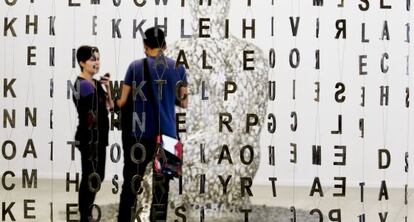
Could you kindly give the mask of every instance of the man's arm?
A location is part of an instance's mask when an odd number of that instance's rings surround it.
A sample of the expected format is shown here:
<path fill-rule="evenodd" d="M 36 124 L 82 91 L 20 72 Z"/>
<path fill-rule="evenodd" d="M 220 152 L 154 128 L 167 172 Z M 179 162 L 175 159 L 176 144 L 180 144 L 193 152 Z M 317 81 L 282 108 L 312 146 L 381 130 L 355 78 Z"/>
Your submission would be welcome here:
<path fill-rule="evenodd" d="M 125 104 L 128 98 L 131 88 L 132 87 L 126 84 L 123 84 L 122 88 L 121 97 L 121 98 L 116 101 L 118 107 L 122 108 Z"/>
<path fill-rule="evenodd" d="M 109 84 L 109 72 L 102 77 L 101 78 L 100 83 L 104 84 L 106 91 L 106 96 L 107 94 L 106 100 L 106 104 L 110 111 L 111 110 L 114 108 L 114 103 L 112 99 L 112 95 L 111 90 Z"/>

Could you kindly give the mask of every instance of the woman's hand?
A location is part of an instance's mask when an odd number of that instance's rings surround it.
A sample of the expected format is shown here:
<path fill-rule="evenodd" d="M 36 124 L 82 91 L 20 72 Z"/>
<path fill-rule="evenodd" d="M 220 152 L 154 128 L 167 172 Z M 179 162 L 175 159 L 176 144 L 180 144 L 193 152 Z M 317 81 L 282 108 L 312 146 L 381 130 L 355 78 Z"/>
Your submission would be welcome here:
<path fill-rule="evenodd" d="M 111 74 L 107 73 L 102 77 L 101 76 L 100 83 L 104 85 L 107 92 L 109 92 L 110 88 L 109 81 L 110 83 L 110 75 Z"/>
<path fill-rule="evenodd" d="M 100 83 L 104 85 L 106 90 L 107 96 L 106 104 L 107 104 L 108 109 L 112 111 L 114 107 L 114 103 L 112 99 L 112 94 L 110 88 L 109 81 L 110 83 L 110 75 L 111 74 L 107 73 L 102 77 L 101 76 Z"/>

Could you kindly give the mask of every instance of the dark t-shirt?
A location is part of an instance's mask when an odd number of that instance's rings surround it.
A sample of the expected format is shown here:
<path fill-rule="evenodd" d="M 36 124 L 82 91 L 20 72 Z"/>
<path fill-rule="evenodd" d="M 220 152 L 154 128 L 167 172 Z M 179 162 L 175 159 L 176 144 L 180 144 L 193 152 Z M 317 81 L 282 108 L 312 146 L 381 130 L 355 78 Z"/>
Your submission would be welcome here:
<path fill-rule="evenodd" d="M 108 116 L 108 112 L 106 106 L 106 93 L 99 82 L 95 79 L 94 81 L 97 88 L 96 88 L 89 82 L 81 77 L 78 76 L 74 84 L 75 88 L 80 90 L 79 93 L 79 98 L 78 100 L 74 94 L 73 98 L 78 114 L 78 123 L 77 130 L 75 136 L 75 140 L 80 142 L 80 147 L 85 146 L 89 144 L 98 142 L 100 146 L 107 146 L 108 144 L 109 121 Z M 77 86 L 79 83 L 79 88 Z"/>
<path fill-rule="evenodd" d="M 175 61 L 169 58 L 162 56 L 157 57 L 147 57 L 150 81 L 145 83 L 142 88 L 142 92 L 146 98 L 146 102 L 139 93 L 136 93 L 133 109 L 133 111 L 138 119 L 132 121 L 133 125 L 135 121 L 135 132 L 133 128 L 132 136 L 147 138 L 154 138 L 159 132 L 172 137 L 177 137 L 176 126 L 175 108 L 176 94 L 176 88 L 177 82 L 182 81 L 187 85 L 187 81 L 185 69 L 182 65 L 175 67 Z M 125 77 L 124 84 L 131 86 L 131 91 L 134 91 L 133 83 L 135 82 L 136 89 L 140 88 L 140 84 L 144 80 L 143 65 L 143 59 L 132 61 L 129 66 Z M 166 81 L 163 84 L 159 85 L 155 82 L 158 80 Z M 153 97 L 149 96 L 149 90 L 152 90 Z M 142 131 L 140 127 L 144 126 L 143 121 L 145 121 L 145 127 Z"/>

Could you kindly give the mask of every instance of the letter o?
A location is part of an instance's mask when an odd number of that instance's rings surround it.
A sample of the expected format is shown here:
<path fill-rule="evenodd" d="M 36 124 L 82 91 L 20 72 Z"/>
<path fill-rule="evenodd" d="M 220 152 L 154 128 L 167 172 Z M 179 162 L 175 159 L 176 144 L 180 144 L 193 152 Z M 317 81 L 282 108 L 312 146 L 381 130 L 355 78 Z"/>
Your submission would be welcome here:
<path fill-rule="evenodd" d="M 275 57 L 276 59 L 275 51 L 272 47 L 269 52 L 269 64 L 270 68 L 274 68 L 275 66 Z"/>
<path fill-rule="evenodd" d="M 143 7 L 146 3 L 146 0 L 144 0 L 140 3 L 139 4 L 138 0 L 134 0 L 135 5 L 139 7 Z"/>
<path fill-rule="evenodd" d="M 88 188 L 90 192 L 96 193 L 100 190 L 101 186 L 101 179 L 98 173 L 94 172 L 92 173 L 88 176 Z M 95 188 L 93 187 L 92 182 L 93 179 L 96 179 L 97 183 L 97 187 Z"/>
<path fill-rule="evenodd" d="M 117 143 L 115 143 L 111 145 L 110 152 L 110 157 L 112 162 L 114 163 L 118 163 L 120 159 L 121 149 L 120 145 Z M 114 153 L 114 152 L 115 148 L 117 152 L 117 156 L 115 158 Z"/>
<path fill-rule="evenodd" d="M 17 0 L 11 0 L 13 1 L 5 0 L 5 3 L 10 6 L 14 6 L 16 4 Z"/>
<path fill-rule="evenodd" d="M 298 68 L 298 67 L 300 63 L 300 53 L 298 49 L 296 48 L 295 48 L 290 51 L 289 59 L 290 65 L 293 68 Z M 295 62 L 294 59 L 294 54 L 295 56 Z"/>
<path fill-rule="evenodd" d="M 14 142 L 10 140 L 7 140 L 3 143 L 2 148 L 2 153 L 3 157 L 7 160 L 12 160 L 16 155 L 16 146 Z M 9 157 L 6 153 L 6 147 L 9 143 L 10 144 L 12 148 L 12 153 Z"/>
<path fill-rule="evenodd" d="M 93 217 L 92 213 L 90 214 L 92 215 L 88 217 L 88 220 L 91 221 L 100 221 L 101 219 L 101 210 L 99 206 L 95 204 L 93 204 L 89 207 L 90 211 L 90 212 L 93 212 L 93 209 L 96 209 L 98 214 L 97 213 L 97 217 L 96 219 L 94 218 Z"/>
<path fill-rule="evenodd" d="M 140 143 L 135 143 L 131 148 L 130 155 L 132 162 L 137 163 L 135 164 L 139 164 L 145 161 L 146 155 L 146 151 L 144 145 L 143 145 Z M 139 148 L 142 152 L 141 158 L 140 159 L 136 159 L 135 156 L 136 147 L 137 148 Z"/>
<path fill-rule="evenodd" d="M 247 145 L 243 147 L 240 152 L 240 158 L 242 163 L 246 165 L 250 165 L 253 161 L 254 157 L 254 151 L 252 146 L 248 145 Z M 250 159 L 247 161 L 246 161 L 244 156 L 245 150 L 249 150 L 250 152 Z"/>
<path fill-rule="evenodd" d="M 121 3 L 121 0 L 113 0 L 113 3 L 115 7 L 119 7 Z"/>

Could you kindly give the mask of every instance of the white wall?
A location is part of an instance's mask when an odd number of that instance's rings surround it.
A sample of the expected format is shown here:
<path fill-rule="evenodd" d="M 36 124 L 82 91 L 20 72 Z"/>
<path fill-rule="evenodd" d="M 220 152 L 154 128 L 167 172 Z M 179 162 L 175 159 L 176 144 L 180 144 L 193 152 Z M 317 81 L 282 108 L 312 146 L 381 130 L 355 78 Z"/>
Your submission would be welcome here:
<path fill-rule="evenodd" d="M 410 57 L 410 76 L 406 76 L 406 57 L 411 51 L 412 44 L 406 44 L 406 23 L 413 20 L 405 9 L 405 4 L 393 2 L 392 9 L 380 9 L 379 3 L 372 3 L 368 12 L 360 11 L 356 2 L 347 1 L 344 8 L 337 7 L 337 2 L 325 1 L 325 7 L 312 7 L 312 1 L 277 1 L 272 7 L 270 1 L 252 0 L 253 6 L 249 9 L 244 1 L 232 4 L 230 15 L 231 31 L 235 36 L 241 38 L 241 22 L 243 17 L 257 19 L 256 39 L 246 39 L 264 50 L 266 58 L 271 47 L 276 49 L 276 66 L 269 74 L 269 79 L 277 81 L 276 100 L 269 102 L 268 112 L 274 113 L 277 119 L 276 133 L 272 135 L 267 132 L 267 120 L 264 125 L 261 142 L 262 157 L 261 166 L 255 179 L 257 183 L 269 184 L 268 177 L 278 177 L 278 184 L 311 186 L 315 176 L 321 177 L 322 186 L 335 184 L 334 177 L 346 176 L 348 186 L 356 186 L 362 181 L 371 186 L 380 186 L 381 180 L 386 180 L 389 186 L 402 187 L 407 183 L 407 175 L 404 171 L 404 153 L 410 152 L 410 166 L 414 165 L 411 131 L 412 125 L 412 108 L 405 108 L 405 87 L 411 87 L 412 61 Z M 1 86 L 4 78 L 17 78 L 14 88 L 17 98 L 5 97 L 0 91 L 2 109 L 16 109 L 16 128 L 1 128 L 0 143 L 10 139 L 17 144 L 17 156 L 9 162 L 0 154 L 0 173 L 11 170 L 20 175 L 22 169 L 38 169 L 39 177 L 65 178 L 66 172 L 80 171 L 79 155 L 74 163 L 70 161 L 70 147 L 65 141 L 72 140 L 76 125 L 76 112 L 72 101 L 66 98 L 66 81 L 75 79 L 79 71 L 77 67 L 72 69 L 71 50 L 83 44 L 97 45 L 101 52 L 101 73 L 110 72 L 113 79 L 122 80 L 128 63 L 143 56 L 141 38 L 132 39 L 132 19 L 140 20 L 144 18 L 148 20 L 144 28 L 152 26 L 154 17 L 168 17 L 168 42 L 180 40 L 180 18 L 190 19 L 188 7 L 181 8 L 178 1 L 169 1 L 168 6 L 155 7 L 153 1 L 143 8 L 136 7 L 132 1 L 122 1 L 121 7 L 114 7 L 111 1 L 104 1 L 98 6 L 89 5 L 89 1 L 79 1 L 83 6 L 75 8 L 68 7 L 68 1 L 37 1 L 19 1 L 12 7 L 6 5 L 5 1 L 0 2 L 1 28 L 4 28 L 4 17 L 17 18 L 13 26 L 18 37 L 0 35 L 0 60 Z M 378 170 L 378 149 L 388 148 L 392 156 L 391 165 L 387 170 Z M 24 122 L 24 107 L 37 108 L 38 116 L 37 127 L 25 127 Z M 339 160 L 335 155 L 334 145 L 347 145 L 347 166 L 334 166 L 333 162 Z M 33 21 L 33 15 L 39 15 L 38 34 L 25 34 L 25 17 L 27 13 Z M 335 39 L 335 21 L 342 18 L 347 20 L 347 40 Z M 312 144 L 322 145 L 322 166 L 316 166 L 311 164 Z M 299 48 L 301 62 L 297 70 L 289 67 L 289 51 L 294 48 Z M 346 101 L 341 104 L 335 102 L 336 82 L 343 82 L 346 86 Z M 33 138 L 38 158 L 22 158 L 28 138 Z M 108 158 L 106 179 L 110 179 L 115 174 L 122 174 L 122 160 L 117 164 L 112 164 Z M 389 106 L 379 106 L 380 90 L 381 85 L 390 85 Z M 123 18 L 120 27 L 123 39 L 112 39 L 111 19 Z M 36 46 L 36 66 L 26 66 L 27 46 Z M 297 38 L 293 37 L 290 27 L 289 16 L 301 16 Z M 276 166 L 268 166 L 268 147 L 272 143 L 276 148 Z M 359 57 L 362 53 L 367 55 L 366 76 L 359 76 Z M 290 143 L 297 143 L 298 159 L 297 165 L 290 163 Z M 380 60 L 383 52 L 388 52 L 390 58 L 384 62 L 390 67 L 387 74 L 381 73 Z M 341 113 L 343 117 L 343 135 L 334 135 L 329 132 L 337 129 L 337 117 Z M 56 14 L 56 36 L 49 36 L 49 17 Z M 388 21 L 390 41 L 380 40 L 384 20 Z M 298 113 L 298 128 L 296 133 L 290 130 L 292 110 Z M 49 47 L 56 47 L 55 67 L 49 67 Z M 365 117 L 365 140 L 359 137 L 358 120 Z M 314 70 L 316 48 L 321 50 L 321 70 Z M 321 83 L 320 104 L 314 101 L 316 80 Z M 361 44 L 361 25 L 366 22 L 366 35 L 370 43 Z M 359 106 L 362 85 L 366 87 L 365 109 Z M 120 142 L 120 132 L 110 132 L 110 143 Z M 270 16 L 275 16 L 275 37 L 270 36 Z M 54 141 L 55 162 L 49 160 L 50 140 Z M 49 80 L 55 78 L 54 97 L 49 98 Z M 97 36 L 92 36 L 92 18 L 97 15 Z M 316 17 L 320 17 L 320 39 L 315 38 Z M 54 113 L 54 130 L 49 129 L 49 112 L 52 108 Z M 296 100 L 292 100 L 292 80 L 296 79 Z M 5 119 L 1 111 L 0 124 Z M 412 172 L 408 179 L 414 181 Z"/>

